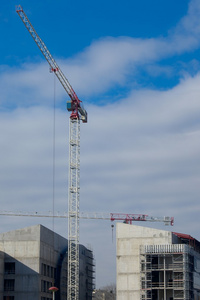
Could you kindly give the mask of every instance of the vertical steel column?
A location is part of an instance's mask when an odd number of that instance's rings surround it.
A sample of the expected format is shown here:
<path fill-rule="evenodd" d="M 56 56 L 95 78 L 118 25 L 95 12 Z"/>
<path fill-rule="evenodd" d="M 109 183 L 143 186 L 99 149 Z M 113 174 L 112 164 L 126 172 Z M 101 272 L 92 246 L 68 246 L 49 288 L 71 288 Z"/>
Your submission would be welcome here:
<path fill-rule="evenodd" d="M 74 119 L 70 118 L 69 133 L 69 174 L 68 197 L 68 300 L 79 300 L 79 203 L 80 181 L 80 121 L 78 118 Z"/>
<path fill-rule="evenodd" d="M 164 253 L 163 257 L 164 263 L 164 300 L 168 299 L 167 298 L 166 293 L 167 292 L 166 289 L 166 256 Z"/>

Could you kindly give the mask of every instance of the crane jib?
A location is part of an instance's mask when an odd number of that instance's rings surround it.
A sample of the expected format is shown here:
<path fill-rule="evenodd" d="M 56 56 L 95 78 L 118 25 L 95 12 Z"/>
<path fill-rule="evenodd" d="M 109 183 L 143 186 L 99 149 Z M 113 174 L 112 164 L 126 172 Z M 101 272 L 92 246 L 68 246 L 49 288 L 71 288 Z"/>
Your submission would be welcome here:
<path fill-rule="evenodd" d="M 83 107 L 80 100 L 79 99 L 74 90 L 65 76 L 57 64 L 55 60 L 52 56 L 45 44 L 36 32 L 34 28 L 22 8 L 21 5 L 17 5 L 19 6 L 16 6 L 16 11 L 24 24 L 29 32 L 50 66 L 50 70 L 55 73 L 55 74 L 65 90 L 68 94 L 71 100 L 71 109 L 69 104 L 67 104 L 67 108 L 70 112 L 71 110 L 74 116 L 76 113 L 76 118 L 81 119 L 85 124 L 87 121 L 87 113 L 85 109 Z"/>

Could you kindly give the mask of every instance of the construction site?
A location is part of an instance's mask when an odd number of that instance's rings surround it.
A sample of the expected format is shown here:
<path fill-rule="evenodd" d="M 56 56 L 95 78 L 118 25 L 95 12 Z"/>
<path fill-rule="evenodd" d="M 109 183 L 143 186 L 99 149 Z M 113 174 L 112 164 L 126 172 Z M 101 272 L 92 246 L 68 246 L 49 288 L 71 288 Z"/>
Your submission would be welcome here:
<path fill-rule="evenodd" d="M 16 11 L 23 24 L 49 65 L 50 71 L 58 80 L 69 98 L 66 105 L 69 113 L 69 136 L 68 211 L 60 213 L 54 211 L 43 213 L 39 211 L 35 212 L 0 211 L 0 216 L 8 217 L 49 218 L 54 219 L 58 218 L 67 220 L 68 238 L 64 237 L 40 224 L 6 232 L 0 234 L 0 299 L 7 300 L 112 300 L 200 300 L 200 242 L 188 234 L 152 228 L 152 223 L 161 223 L 170 227 L 174 225 L 174 216 L 150 216 L 144 213 L 138 214 L 133 212 L 121 213 L 80 212 L 80 124 L 87 126 L 88 114 L 86 109 L 45 44 L 36 31 L 21 5 L 17 5 Z M 113 242 L 116 249 L 116 288 L 105 290 L 96 288 L 95 276 L 98 271 L 96 267 L 95 254 L 91 247 L 80 244 L 80 219 L 91 220 L 103 220 L 110 221 L 113 239 L 114 222 L 116 225 L 116 238 Z M 55 145 L 55 131 L 54 127 L 54 139 L 53 148 Z M 52 152 L 55 160 L 55 147 Z"/>

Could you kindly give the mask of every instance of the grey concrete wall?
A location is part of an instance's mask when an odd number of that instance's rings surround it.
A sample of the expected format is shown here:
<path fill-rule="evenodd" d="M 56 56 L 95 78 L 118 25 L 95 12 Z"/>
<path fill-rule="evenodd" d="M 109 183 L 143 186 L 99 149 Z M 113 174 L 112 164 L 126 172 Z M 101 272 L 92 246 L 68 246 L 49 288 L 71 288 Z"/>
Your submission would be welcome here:
<path fill-rule="evenodd" d="M 50 230 L 42 226 L 40 226 L 40 251 L 39 255 L 42 262 L 52 265 L 53 265 L 55 268 L 57 264 L 61 253 L 65 252 L 67 249 L 67 243 L 68 243 L 67 239 L 66 239 Z"/>
<path fill-rule="evenodd" d="M 15 274 L 4 274 L 4 279 L 14 279 L 15 281 L 14 291 L 4 292 L 4 295 L 14 295 L 16 300 L 26 299 L 35 300 L 39 300 L 39 279 L 38 275 L 39 271 L 39 264 L 40 242 L 40 227 L 41 226 L 37 225 L 32 227 L 28 227 L 23 229 L 8 232 L 0 235 L 0 250 L 5 252 L 5 262 L 15 262 Z"/>
<path fill-rule="evenodd" d="M 131 225 L 127 224 L 117 223 L 116 227 L 117 251 L 117 300 L 140 300 L 140 245 L 155 245 L 172 244 L 172 233 L 169 231 L 160 230 L 141 226 Z"/>
<path fill-rule="evenodd" d="M 15 290 L 12 292 L 4 292 L 4 295 L 14 295 L 16 300 L 41 300 L 41 296 L 50 298 L 51 294 L 42 291 L 43 286 L 48 287 L 54 285 L 53 271 L 48 274 L 42 274 L 44 266 L 59 271 L 66 275 L 66 261 L 67 239 L 64 238 L 41 225 L 37 225 L 1 234 L 0 235 L 0 249 L 5 255 L 1 256 L 1 252 L 0 253 L 0 299 L 3 299 L 4 279 L 15 279 Z M 85 296 L 87 292 L 86 285 L 87 276 L 86 272 L 87 260 L 87 256 L 83 255 L 81 249 L 80 258 L 81 280 L 81 300 L 85 300 Z M 15 262 L 15 274 L 4 274 L 4 262 Z M 63 278 L 62 282 L 67 285 L 67 278 Z M 88 250 L 83 246 L 79 246 L 85 251 Z"/>
<path fill-rule="evenodd" d="M 0 251 L 0 299 L 3 299 L 4 281 L 4 252 Z"/>

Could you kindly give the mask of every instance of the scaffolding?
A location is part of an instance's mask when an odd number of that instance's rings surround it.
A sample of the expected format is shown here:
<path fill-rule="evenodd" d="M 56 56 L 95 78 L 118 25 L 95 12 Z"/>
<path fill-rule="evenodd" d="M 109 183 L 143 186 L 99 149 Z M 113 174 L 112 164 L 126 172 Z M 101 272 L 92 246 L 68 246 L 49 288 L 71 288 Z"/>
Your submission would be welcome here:
<path fill-rule="evenodd" d="M 92 293 L 94 289 L 95 291 L 95 271 L 96 273 L 95 265 L 95 261 L 93 251 L 89 249 L 86 249 L 86 253 L 85 254 L 87 266 L 86 267 L 86 275 L 87 279 L 86 280 L 86 284 L 87 290 L 91 292 L 91 296 L 90 297 L 87 293 L 86 297 L 86 300 L 91 300 L 92 298 Z"/>
<path fill-rule="evenodd" d="M 188 300 L 193 299 L 193 279 L 194 261 L 190 246 L 183 244 L 174 244 L 172 245 L 157 245 L 141 246 L 140 251 L 140 262 L 141 270 L 140 274 L 141 284 L 141 300 Z"/>

